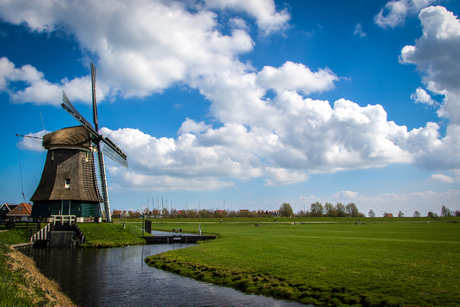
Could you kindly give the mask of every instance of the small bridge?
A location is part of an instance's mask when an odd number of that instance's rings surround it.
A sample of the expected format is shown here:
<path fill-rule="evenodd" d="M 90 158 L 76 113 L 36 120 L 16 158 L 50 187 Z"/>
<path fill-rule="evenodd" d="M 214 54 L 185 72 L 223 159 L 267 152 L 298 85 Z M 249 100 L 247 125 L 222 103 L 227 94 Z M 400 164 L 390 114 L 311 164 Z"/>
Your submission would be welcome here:
<path fill-rule="evenodd" d="M 154 232 L 154 236 L 141 236 L 146 240 L 146 244 L 161 244 L 184 243 L 195 243 L 199 241 L 213 239 L 217 236 L 200 235 L 194 234 L 190 234 L 182 233 L 182 229 L 174 229 L 173 232 Z"/>

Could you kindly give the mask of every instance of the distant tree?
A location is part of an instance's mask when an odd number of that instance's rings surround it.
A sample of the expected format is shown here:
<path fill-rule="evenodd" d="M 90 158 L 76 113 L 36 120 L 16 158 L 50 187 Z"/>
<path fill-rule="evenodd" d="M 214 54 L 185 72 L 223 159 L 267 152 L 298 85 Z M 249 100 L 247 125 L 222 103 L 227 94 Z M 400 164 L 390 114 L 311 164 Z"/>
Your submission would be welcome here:
<path fill-rule="evenodd" d="M 337 216 L 339 217 L 343 217 L 347 216 L 347 212 L 345 207 L 342 203 L 338 203 L 336 204 Z"/>
<path fill-rule="evenodd" d="M 163 208 L 162 212 L 162 216 L 165 217 L 169 217 L 169 212 L 167 208 Z"/>
<path fill-rule="evenodd" d="M 368 212 L 368 216 L 371 217 L 375 217 L 375 213 L 372 209 Z"/>
<path fill-rule="evenodd" d="M 324 209 L 321 203 L 317 201 L 316 203 L 311 204 L 311 208 L 310 210 L 311 216 L 315 217 L 319 217 L 323 216 Z"/>
<path fill-rule="evenodd" d="M 438 215 L 437 214 L 430 211 L 427 216 L 433 218 L 438 218 Z"/>
<path fill-rule="evenodd" d="M 398 214 L 398 217 L 404 217 L 405 216 L 403 212 L 400 210 Z"/>
<path fill-rule="evenodd" d="M 441 214 L 442 217 L 448 217 L 452 216 L 452 214 L 451 210 L 447 207 L 443 205 L 442 207 Z"/>
<path fill-rule="evenodd" d="M 346 209 L 349 216 L 354 217 L 358 217 L 359 213 L 359 211 L 357 207 L 354 203 L 350 203 L 346 205 Z"/>
<path fill-rule="evenodd" d="M 453 213 L 454 216 L 459 217 L 460 215 L 460 211 L 459 210 L 455 210 Z"/>
<path fill-rule="evenodd" d="M 421 213 L 419 211 L 415 211 L 413 215 L 413 217 L 421 217 Z"/>
<path fill-rule="evenodd" d="M 324 207 L 326 216 L 333 217 L 334 217 L 338 214 L 337 213 L 333 204 L 331 203 L 326 202 Z"/>
<path fill-rule="evenodd" d="M 231 210 L 229 214 L 229 217 L 235 218 L 233 217 L 238 217 L 238 212 L 234 210 Z"/>
<path fill-rule="evenodd" d="M 295 216 L 300 217 L 304 217 L 308 216 L 308 213 L 310 212 L 301 210 L 299 212 L 295 214 Z"/>
<path fill-rule="evenodd" d="M 293 210 L 290 204 L 288 203 L 283 203 L 280 207 L 281 216 L 288 217 L 290 217 L 294 215 L 293 212 Z"/>

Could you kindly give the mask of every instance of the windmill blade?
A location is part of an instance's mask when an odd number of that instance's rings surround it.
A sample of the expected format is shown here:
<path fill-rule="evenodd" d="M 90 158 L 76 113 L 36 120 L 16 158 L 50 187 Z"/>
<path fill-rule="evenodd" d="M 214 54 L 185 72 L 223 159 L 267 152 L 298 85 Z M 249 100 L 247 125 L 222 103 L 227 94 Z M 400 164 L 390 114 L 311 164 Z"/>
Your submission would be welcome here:
<path fill-rule="evenodd" d="M 98 141 L 96 145 L 98 150 L 97 154 L 99 167 L 99 176 L 101 188 L 101 194 L 103 201 L 103 206 L 104 206 L 103 210 L 101 210 L 107 221 L 107 222 L 111 222 L 111 218 L 109 200 L 107 184 L 104 159 L 102 152 L 100 149 L 100 141 Z"/>
<path fill-rule="evenodd" d="M 103 153 L 109 157 L 111 159 L 121 165 L 127 168 L 128 168 L 127 155 L 112 142 L 109 138 L 105 137 L 103 137 L 102 141 L 104 142 Z"/>
<path fill-rule="evenodd" d="M 93 122 L 95 126 L 96 131 L 99 131 L 98 118 L 97 112 L 96 93 L 96 81 L 97 69 L 93 63 L 91 61 L 91 71 L 92 89 L 92 93 L 93 113 Z"/>
<path fill-rule="evenodd" d="M 75 118 L 85 127 L 94 135 L 98 138 L 101 138 L 101 136 L 94 128 L 91 123 L 88 122 L 75 108 L 71 103 L 63 90 L 63 98 L 62 96 L 63 101 L 61 105 L 65 110 Z"/>

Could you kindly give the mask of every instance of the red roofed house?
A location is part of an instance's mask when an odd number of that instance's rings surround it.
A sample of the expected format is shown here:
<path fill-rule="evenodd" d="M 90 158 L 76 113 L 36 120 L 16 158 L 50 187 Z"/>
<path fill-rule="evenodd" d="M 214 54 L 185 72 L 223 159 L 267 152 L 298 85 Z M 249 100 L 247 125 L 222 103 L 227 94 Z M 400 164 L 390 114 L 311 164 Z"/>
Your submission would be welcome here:
<path fill-rule="evenodd" d="M 113 218 L 122 218 L 122 211 L 120 210 L 113 210 L 112 217 Z"/>
<path fill-rule="evenodd" d="M 6 215 L 8 221 L 33 221 L 33 219 L 29 216 L 31 215 L 32 207 L 29 203 L 21 203 L 18 205 L 8 213 Z"/>
<path fill-rule="evenodd" d="M 185 216 L 186 215 L 186 211 L 184 210 L 177 210 L 176 213 L 177 211 L 177 215 L 184 215 Z"/>
<path fill-rule="evenodd" d="M 385 211 L 384 217 L 393 217 L 393 214 L 391 213 L 386 213 Z"/>

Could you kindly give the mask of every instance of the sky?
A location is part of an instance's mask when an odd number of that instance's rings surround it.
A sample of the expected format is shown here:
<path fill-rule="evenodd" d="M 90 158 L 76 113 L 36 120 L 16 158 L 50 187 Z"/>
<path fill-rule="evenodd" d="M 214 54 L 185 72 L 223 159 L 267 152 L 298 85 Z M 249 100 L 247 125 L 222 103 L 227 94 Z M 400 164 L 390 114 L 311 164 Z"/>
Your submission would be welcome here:
<path fill-rule="evenodd" d="M 79 112 L 88 120 L 92 120 L 90 63 L 97 65 L 97 95 L 100 132 L 115 142 L 128 156 L 128 170 L 106 158 L 111 209 L 131 210 L 161 204 L 178 209 L 274 210 L 286 201 L 297 211 L 308 209 L 313 202 L 353 203 L 366 215 L 371 208 L 379 217 L 385 212 L 410 216 L 417 210 L 424 216 L 430 211 L 440 214 L 443 204 L 453 210 L 460 209 L 460 42 L 460 1 L 424 0 L 369 1 L 365 0 L 284 1 L 262 0 L 146 0 L 56 1 L 0 0 L 0 113 L 2 124 L 1 142 L 4 156 L 0 163 L 0 202 L 15 203 L 30 199 L 39 182 L 46 155 L 40 140 L 19 137 L 15 134 L 39 136 L 79 123 L 60 106 L 63 90 Z"/>

